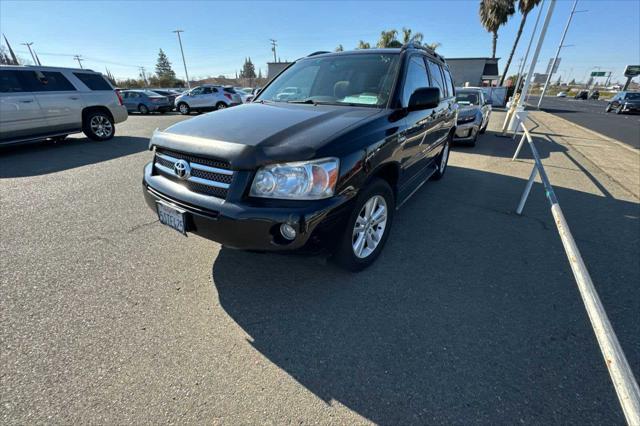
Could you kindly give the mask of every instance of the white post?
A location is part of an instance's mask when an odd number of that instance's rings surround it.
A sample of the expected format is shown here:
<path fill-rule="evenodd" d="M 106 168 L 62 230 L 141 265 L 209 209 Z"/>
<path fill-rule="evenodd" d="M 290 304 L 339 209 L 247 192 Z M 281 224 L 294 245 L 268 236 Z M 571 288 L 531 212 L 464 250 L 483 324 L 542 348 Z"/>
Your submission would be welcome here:
<path fill-rule="evenodd" d="M 540 18 L 542 14 L 542 11 L 544 7 L 545 0 L 543 0 L 540 4 L 538 13 L 528 46 L 525 54 L 524 59 L 519 68 L 517 80 L 514 93 L 518 92 L 519 86 L 523 76 L 523 72 L 526 65 L 531 46 L 535 37 Z"/>

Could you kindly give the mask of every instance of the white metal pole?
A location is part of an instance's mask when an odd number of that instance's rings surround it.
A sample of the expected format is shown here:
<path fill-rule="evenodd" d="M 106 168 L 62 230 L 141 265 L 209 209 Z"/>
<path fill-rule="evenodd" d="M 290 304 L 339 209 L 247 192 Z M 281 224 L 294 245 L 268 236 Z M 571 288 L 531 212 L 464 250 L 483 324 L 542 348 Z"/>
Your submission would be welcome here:
<path fill-rule="evenodd" d="M 548 75 L 537 105 L 539 109 L 547 89 L 557 61 L 561 50 L 563 45 L 564 40 L 570 25 L 578 2 L 578 0 L 574 0 L 573 6 L 566 25 L 564 29 L 563 33 L 554 58 L 551 65 L 551 68 Z"/>
<path fill-rule="evenodd" d="M 519 86 L 523 76 L 523 72 L 526 65 L 531 46 L 535 37 L 540 18 L 542 14 L 544 7 L 545 0 L 543 0 L 540 4 L 538 13 L 528 46 L 525 54 L 524 59 L 519 68 L 517 80 L 514 93 L 518 92 Z"/>
<path fill-rule="evenodd" d="M 185 73 L 187 85 L 188 89 L 191 89 L 189 79 L 186 63 L 186 62 L 183 50 L 180 33 L 185 31 L 177 29 L 179 30 L 172 31 L 177 34 L 183 62 Z"/>

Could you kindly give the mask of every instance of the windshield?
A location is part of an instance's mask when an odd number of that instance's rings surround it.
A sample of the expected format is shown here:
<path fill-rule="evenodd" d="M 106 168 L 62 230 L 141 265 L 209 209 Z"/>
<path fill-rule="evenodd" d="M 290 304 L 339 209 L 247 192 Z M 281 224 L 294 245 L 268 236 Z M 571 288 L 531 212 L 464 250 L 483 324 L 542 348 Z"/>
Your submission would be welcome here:
<path fill-rule="evenodd" d="M 297 62 L 286 70 L 258 95 L 258 100 L 281 102 L 303 102 L 338 105 L 343 104 L 363 106 L 382 106 L 387 103 L 396 75 L 399 55 L 395 54 L 354 54 L 304 59 Z"/>
<path fill-rule="evenodd" d="M 640 100 L 640 93 L 627 93 L 625 98 L 629 100 Z"/>
<path fill-rule="evenodd" d="M 457 91 L 456 94 L 456 99 L 458 104 L 465 105 L 479 105 L 479 97 L 478 93 L 472 92 L 467 92 Z"/>

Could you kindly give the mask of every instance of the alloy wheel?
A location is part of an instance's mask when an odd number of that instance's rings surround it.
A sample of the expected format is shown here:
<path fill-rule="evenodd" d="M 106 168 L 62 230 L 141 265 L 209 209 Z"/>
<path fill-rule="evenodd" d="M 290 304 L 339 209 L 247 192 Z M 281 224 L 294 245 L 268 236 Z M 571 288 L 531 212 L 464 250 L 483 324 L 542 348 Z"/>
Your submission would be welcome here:
<path fill-rule="evenodd" d="M 96 135 L 101 138 L 107 138 L 112 135 L 113 130 L 113 126 L 110 120 L 106 117 L 102 115 L 94 115 L 90 121 L 90 125 L 92 132 Z"/>
<path fill-rule="evenodd" d="M 354 254 L 359 258 L 363 259 L 372 254 L 378 246 L 384 234 L 387 222 L 387 204 L 384 198 L 379 195 L 373 195 L 363 206 L 356 219 L 352 235 L 352 246 Z"/>

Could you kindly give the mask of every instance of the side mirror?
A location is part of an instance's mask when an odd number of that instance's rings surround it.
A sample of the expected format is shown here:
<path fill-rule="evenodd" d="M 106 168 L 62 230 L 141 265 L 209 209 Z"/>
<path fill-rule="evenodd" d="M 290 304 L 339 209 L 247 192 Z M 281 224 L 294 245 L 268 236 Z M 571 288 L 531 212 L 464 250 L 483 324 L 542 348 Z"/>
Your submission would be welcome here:
<path fill-rule="evenodd" d="M 492 100 L 490 99 L 486 99 L 485 101 L 485 105 L 492 105 Z"/>
<path fill-rule="evenodd" d="M 440 99 L 440 89 L 433 87 L 423 87 L 415 90 L 411 96 L 409 101 L 408 108 L 409 111 L 414 111 L 434 108 L 438 106 Z"/>

